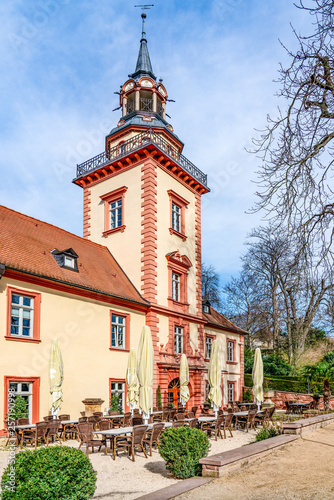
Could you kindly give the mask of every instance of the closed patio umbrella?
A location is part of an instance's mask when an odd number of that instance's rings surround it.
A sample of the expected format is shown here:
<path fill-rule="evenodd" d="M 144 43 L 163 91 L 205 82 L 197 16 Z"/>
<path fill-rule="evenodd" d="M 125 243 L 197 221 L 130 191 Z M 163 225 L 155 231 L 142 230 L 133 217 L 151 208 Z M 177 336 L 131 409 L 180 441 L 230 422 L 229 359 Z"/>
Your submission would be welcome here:
<path fill-rule="evenodd" d="M 222 399 L 221 384 L 221 361 L 218 342 L 217 340 L 213 340 L 212 347 L 208 373 L 208 377 L 210 386 L 210 390 L 208 398 L 214 405 L 214 410 L 217 417 L 218 410 L 221 404 Z"/>
<path fill-rule="evenodd" d="M 58 343 L 58 339 L 53 339 L 51 345 L 50 349 L 49 372 L 50 396 L 50 406 L 51 414 L 55 416 L 60 408 L 63 400 L 62 393 L 62 386 L 64 374 L 63 362 L 61 352 Z"/>
<path fill-rule="evenodd" d="M 154 357 L 153 346 L 150 328 L 144 325 L 141 335 L 138 347 L 138 353 L 137 370 L 139 386 L 139 409 L 142 410 L 144 422 L 148 423 L 150 412 L 153 405 L 153 377 Z"/>
<path fill-rule="evenodd" d="M 188 385 L 189 383 L 189 370 L 187 358 L 185 354 L 182 354 L 180 364 L 180 371 L 179 375 L 180 383 L 180 398 L 183 406 L 185 406 L 186 402 L 189 400 L 190 396 Z"/>
<path fill-rule="evenodd" d="M 263 363 L 260 348 L 257 348 L 255 352 L 253 368 L 252 372 L 253 386 L 253 392 L 254 398 L 258 406 L 258 411 L 260 408 L 260 406 L 263 401 Z"/>
<path fill-rule="evenodd" d="M 131 412 L 133 416 L 133 411 L 138 401 L 138 383 L 137 370 L 136 353 L 135 349 L 131 349 L 129 354 L 128 361 L 126 376 L 126 381 L 128 389 L 127 394 L 127 402 L 130 406 Z"/>

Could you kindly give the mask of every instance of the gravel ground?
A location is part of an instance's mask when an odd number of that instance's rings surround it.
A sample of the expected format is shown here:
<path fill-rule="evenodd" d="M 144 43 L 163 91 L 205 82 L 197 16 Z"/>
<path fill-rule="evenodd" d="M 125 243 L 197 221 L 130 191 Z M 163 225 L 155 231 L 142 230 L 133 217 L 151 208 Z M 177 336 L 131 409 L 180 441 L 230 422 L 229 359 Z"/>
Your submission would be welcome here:
<path fill-rule="evenodd" d="M 143 495 L 171 485 L 180 482 L 168 474 L 165 467 L 165 462 L 160 456 L 158 452 L 153 450 L 153 456 L 146 459 L 142 453 L 138 452 L 135 457 L 135 462 L 128 458 L 127 453 L 121 453 L 114 461 L 109 453 L 106 455 L 102 452 L 90 453 L 89 457 L 97 474 L 97 487 L 93 498 L 102 500 L 130 500 L 135 499 Z M 214 439 L 210 439 L 211 446 L 210 455 L 236 448 L 255 441 L 255 432 L 251 431 L 248 433 L 241 431 L 233 431 L 233 438 L 229 437 L 223 440 L 218 438 L 217 443 Z M 8 451 L 0 448 L 0 469 L 1 471 L 6 467 L 8 459 Z M 67 441 L 66 445 L 78 447 L 78 442 L 74 441 Z"/>
<path fill-rule="evenodd" d="M 234 474 L 216 479 L 205 485 L 189 492 L 175 497 L 179 500 L 210 500 L 215 499 L 236 500 L 334 500 L 334 424 L 330 424 L 323 428 L 317 430 L 294 442 L 281 448 Z"/>

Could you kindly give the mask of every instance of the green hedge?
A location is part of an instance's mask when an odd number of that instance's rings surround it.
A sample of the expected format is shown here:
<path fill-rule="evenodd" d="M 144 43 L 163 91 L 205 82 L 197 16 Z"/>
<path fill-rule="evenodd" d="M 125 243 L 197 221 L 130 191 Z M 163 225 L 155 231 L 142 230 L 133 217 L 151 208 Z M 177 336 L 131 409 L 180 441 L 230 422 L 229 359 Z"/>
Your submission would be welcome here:
<path fill-rule="evenodd" d="M 295 376 L 293 377 L 284 377 L 286 378 L 277 377 L 273 378 L 269 377 L 264 377 L 264 381 L 263 385 L 265 390 L 275 390 L 289 392 L 301 393 L 308 394 L 308 388 L 311 394 L 317 393 L 322 394 L 323 388 L 323 379 L 319 379 L 315 382 L 310 382 L 308 386 L 307 382 L 304 378 Z M 246 387 L 252 387 L 253 383 L 251 374 L 245 374 L 244 379 L 244 383 Z M 334 381 L 331 381 L 331 384 L 334 385 Z"/>
<path fill-rule="evenodd" d="M 21 451 L 17 454 L 13 463 L 8 465 L 2 476 L 1 483 L 2 491 L 1 500 L 84 500 L 92 498 L 95 490 L 96 474 L 89 460 L 81 450 L 64 446 L 51 446 L 32 450 Z"/>

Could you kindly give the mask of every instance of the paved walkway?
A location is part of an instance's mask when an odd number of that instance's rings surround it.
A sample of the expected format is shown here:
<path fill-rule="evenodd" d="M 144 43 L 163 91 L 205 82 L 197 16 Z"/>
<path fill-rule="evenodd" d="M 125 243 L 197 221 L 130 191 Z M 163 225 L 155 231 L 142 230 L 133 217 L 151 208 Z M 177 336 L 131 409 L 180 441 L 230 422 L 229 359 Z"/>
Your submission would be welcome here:
<path fill-rule="evenodd" d="M 334 500 L 334 423 L 313 432 L 276 451 L 234 474 L 216 479 L 207 484 L 181 495 L 177 496 L 177 500 L 210 500 L 214 499 L 237 500 Z"/>

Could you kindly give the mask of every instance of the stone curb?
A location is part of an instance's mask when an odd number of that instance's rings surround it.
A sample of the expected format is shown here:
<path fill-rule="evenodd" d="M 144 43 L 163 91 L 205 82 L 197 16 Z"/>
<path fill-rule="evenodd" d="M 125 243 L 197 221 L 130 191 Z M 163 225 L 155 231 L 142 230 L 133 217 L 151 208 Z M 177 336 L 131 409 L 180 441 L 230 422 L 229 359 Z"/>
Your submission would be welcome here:
<path fill-rule="evenodd" d="M 208 482 L 212 480 L 211 478 L 199 477 L 192 478 L 186 479 L 178 483 L 145 495 L 136 498 L 135 500 L 169 500 L 181 494 L 189 491 L 195 488 L 203 485 Z"/>

